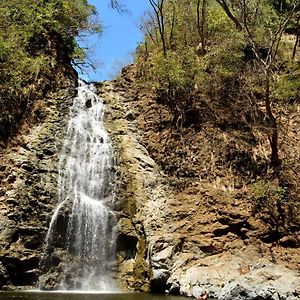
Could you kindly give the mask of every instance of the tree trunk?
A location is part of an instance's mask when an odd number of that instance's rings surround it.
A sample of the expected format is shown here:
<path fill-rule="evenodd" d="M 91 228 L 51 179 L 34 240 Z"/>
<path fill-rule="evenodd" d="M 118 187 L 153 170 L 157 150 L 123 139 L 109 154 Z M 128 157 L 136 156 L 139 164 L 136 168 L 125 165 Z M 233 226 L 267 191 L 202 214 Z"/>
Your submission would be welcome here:
<path fill-rule="evenodd" d="M 297 48 L 299 44 L 300 38 L 300 31 L 299 27 L 300 17 L 298 17 L 297 22 L 297 30 L 296 39 L 293 50 L 292 58 L 294 61 L 296 54 Z"/>
<path fill-rule="evenodd" d="M 201 19 L 201 37 L 202 49 L 202 53 L 204 54 L 206 53 L 206 49 L 205 32 L 206 14 L 206 10 L 207 0 L 202 0 L 202 4 Z"/>
<path fill-rule="evenodd" d="M 200 43 L 199 44 L 197 47 L 197 53 L 199 56 L 205 54 L 206 52 L 206 47 L 205 30 L 206 16 L 206 12 L 207 0 L 197 0 L 197 26 Z M 201 3 L 202 1 L 202 5 Z"/>
<path fill-rule="evenodd" d="M 242 30 L 243 29 L 241 24 L 237 18 L 233 15 L 226 1 L 227 0 L 216 0 L 218 4 L 222 7 L 229 18 L 235 23 L 236 27 L 238 30 Z"/>
<path fill-rule="evenodd" d="M 281 163 L 279 158 L 278 143 L 278 130 L 276 118 L 274 116 L 272 112 L 271 104 L 270 99 L 270 76 L 269 72 L 267 72 L 266 79 L 265 101 L 265 103 L 266 115 L 270 123 L 270 132 L 268 135 L 268 137 L 271 149 L 271 166 L 277 169 L 280 165 Z"/>
<path fill-rule="evenodd" d="M 163 50 L 164 57 L 166 57 L 167 47 L 166 48 L 165 34 L 165 30 L 164 17 L 163 12 L 164 0 L 160 0 L 157 4 L 154 0 L 149 0 L 149 2 L 153 9 L 155 13 L 158 25 L 160 37 L 162 42 Z"/>
<path fill-rule="evenodd" d="M 171 3 L 173 7 L 172 20 L 170 34 L 169 42 L 169 46 L 172 50 L 173 49 L 175 48 L 174 37 L 174 30 L 176 15 L 176 8 L 174 3 L 172 2 L 174 1 L 170 1 L 170 3 Z"/>
<path fill-rule="evenodd" d="M 201 34 L 202 36 L 201 30 L 200 15 L 200 4 L 201 0 L 197 0 L 197 26 L 200 42 L 201 40 Z"/>

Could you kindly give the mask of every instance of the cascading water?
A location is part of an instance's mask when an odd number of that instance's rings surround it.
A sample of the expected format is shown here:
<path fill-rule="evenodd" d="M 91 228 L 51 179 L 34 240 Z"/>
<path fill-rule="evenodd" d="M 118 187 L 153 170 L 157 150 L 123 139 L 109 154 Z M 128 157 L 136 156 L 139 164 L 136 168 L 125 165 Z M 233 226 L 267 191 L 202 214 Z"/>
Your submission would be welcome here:
<path fill-rule="evenodd" d="M 43 257 L 41 261 L 41 272 L 53 274 L 46 279 L 40 280 L 41 287 L 68 290 L 85 290 L 112 291 L 116 289 L 114 281 L 109 274 L 114 260 L 115 230 L 115 219 L 111 207 L 114 196 L 114 178 L 112 149 L 107 132 L 104 128 L 104 105 L 101 100 L 96 94 L 93 86 L 80 81 L 78 89 L 78 95 L 74 100 L 71 110 L 71 118 L 69 122 L 59 165 L 58 196 L 58 205 L 53 215 L 47 235 Z M 48 273 L 49 268 L 53 269 Z"/>

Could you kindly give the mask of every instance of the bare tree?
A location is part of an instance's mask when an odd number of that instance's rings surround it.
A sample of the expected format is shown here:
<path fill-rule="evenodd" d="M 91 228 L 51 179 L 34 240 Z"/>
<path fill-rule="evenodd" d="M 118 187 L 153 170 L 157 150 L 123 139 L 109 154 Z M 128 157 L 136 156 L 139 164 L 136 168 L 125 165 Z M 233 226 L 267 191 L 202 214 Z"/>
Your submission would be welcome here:
<path fill-rule="evenodd" d="M 297 19 L 296 32 L 296 38 L 295 43 L 293 49 L 292 59 L 294 60 L 296 56 L 297 47 L 299 46 L 300 42 L 300 17 L 299 15 Z"/>
<path fill-rule="evenodd" d="M 127 11 L 124 5 L 119 2 L 121 1 L 115 0 L 110 0 L 110 4 L 113 9 L 116 9 L 119 13 L 123 13 Z"/>
<path fill-rule="evenodd" d="M 142 20 L 141 24 L 139 28 L 152 42 L 155 46 L 158 46 L 159 40 L 159 38 L 156 28 L 157 21 L 156 23 L 156 18 L 152 13 L 148 12 L 147 12 Z"/>
<path fill-rule="evenodd" d="M 153 9 L 155 13 L 159 31 L 160 36 L 163 48 L 163 53 L 166 58 L 167 49 L 166 42 L 165 30 L 164 11 L 163 12 L 164 4 L 164 0 L 158 0 L 158 2 L 157 2 L 154 0 L 149 0 L 149 2 Z"/>
<path fill-rule="evenodd" d="M 226 0 L 216 0 L 224 10 L 227 15 L 235 24 L 238 29 L 242 31 L 250 44 L 256 59 L 264 76 L 265 96 L 264 94 L 265 112 L 269 127 L 268 138 L 271 150 L 271 165 L 275 167 L 280 166 L 278 143 L 278 127 L 277 120 L 272 108 L 271 97 L 271 90 L 272 70 L 275 64 L 279 46 L 282 39 L 282 36 L 289 22 L 294 14 L 296 9 L 299 5 L 300 0 L 294 0 L 292 7 L 289 12 L 283 13 L 275 30 L 270 30 L 270 36 L 269 43 L 266 55 L 261 55 L 260 50 L 260 46 L 257 42 L 255 34 L 251 29 L 249 20 L 251 15 L 250 9 L 247 0 L 242 0 L 241 6 L 242 12 L 242 17 L 241 21 L 237 16 L 233 15 Z"/>
<path fill-rule="evenodd" d="M 217 3 L 222 7 L 224 11 L 231 20 L 233 21 L 236 26 L 236 27 L 238 30 L 242 30 L 242 26 L 240 22 L 236 16 L 234 16 L 233 12 L 231 10 L 230 6 L 226 0 L 216 0 Z"/>
<path fill-rule="evenodd" d="M 270 98 L 271 94 L 271 85 L 272 69 L 274 65 L 276 57 L 278 53 L 278 49 L 285 29 L 287 25 L 295 11 L 296 8 L 299 4 L 299 0 L 294 1 L 293 7 L 289 13 L 283 15 L 280 20 L 278 25 L 275 31 L 270 33 L 270 42 L 267 53 L 266 57 L 261 56 L 259 53 L 259 45 L 256 43 L 254 35 L 248 26 L 247 17 L 247 7 L 246 0 L 243 0 L 244 17 L 243 24 L 246 34 L 251 44 L 254 53 L 263 70 L 265 79 L 265 104 L 266 116 L 270 123 L 270 133 L 268 134 L 268 138 L 270 143 L 271 151 L 271 164 L 276 167 L 280 165 L 279 153 L 278 144 L 278 127 L 276 118 L 274 115 Z"/>
<path fill-rule="evenodd" d="M 205 30 L 206 17 L 207 1 L 208 0 L 197 0 L 197 25 L 200 42 L 197 51 L 200 54 L 205 54 L 206 50 Z"/>
<path fill-rule="evenodd" d="M 174 46 L 174 29 L 176 17 L 176 7 L 173 1 L 170 1 L 170 2 L 172 5 L 173 10 L 172 11 L 172 17 L 170 33 L 169 40 L 169 44 L 171 48 Z"/>

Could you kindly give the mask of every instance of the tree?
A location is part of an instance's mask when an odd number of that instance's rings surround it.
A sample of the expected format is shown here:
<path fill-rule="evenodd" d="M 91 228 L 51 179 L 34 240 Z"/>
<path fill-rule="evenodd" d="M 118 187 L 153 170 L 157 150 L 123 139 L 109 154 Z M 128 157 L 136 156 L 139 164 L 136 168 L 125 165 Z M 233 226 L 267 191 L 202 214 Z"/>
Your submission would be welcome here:
<path fill-rule="evenodd" d="M 283 12 L 278 16 L 274 16 L 273 21 L 269 25 L 266 29 L 268 29 L 267 50 L 262 53 L 262 46 L 259 41 L 262 38 L 256 34 L 257 28 L 259 21 L 264 24 L 265 20 L 259 20 L 259 17 L 252 17 L 257 15 L 253 10 L 263 11 L 263 6 L 268 6 L 268 2 L 255 0 L 251 1 L 242 0 L 240 4 L 231 4 L 234 10 L 240 14 L 234 15 L 229 7 L 229 3 L 225 0 L 216 0 L 224 10 L 227 15 L 234 23 L 239 30 L 243 32 L 247 40 L 251 47 L 259 66 L 263 73 L 265 89 L 265 93 L 264 97 L 265 101 L 265 109 L 266 119 L 268 120 L 270 129 L 268 135 L 268 137 L 271 149 L 271 165 L 277 168 L 280 164 L 278 142 L 278 128 L 277 121 L 272 108 L 271 97 L 271 89 L 272 73 L 275 65 L 279 47 L 283 34 L 287 27 L 288 22 L 289 22 L 298 8 L 299 4 L 299 0 L 294 0 L 288 8 L 284 1 L 280 1 L 280 8 Z"/>
<path fill-rule="evenodd" d="M 210 100 L 211 106 L 219 106 L 218 101 L 225 99 L 242 102 L 251 98 L 251 108 L 247 107 L 247 112 L 257 110 L 262 97 L 264 105 L 264 125 L 271 151 L 270 162 L 276 169 L 280 164 L 278 141 L 278 126 L 273 104 L 276 88 L 275 79 L 278 78 L 279 67 L 282 62 L 284 44 L 281 39 L 290 24 L 295 21 L 300 0 L 288 0 L 280 2 L 272 0 L 243 0 L 239 1 L 223 0 L 186 0 L 182 1 L 176 0 L 155 1 L 151 0 L 153 11 L 143 28 L 146 35 L 147 54 L 139 66 L 144 75 L 144 80 L 155 89 L 158 99 L 169 107 L 173 115 L 176 124 L 185 124 L 188 117 L 187 112 L 195 109 L 204 97 Z M 236 86 L 243 86 L 242 93 Z M 245 73 L 251 68 L 251 75 Z M 253 76 L 257 81 L 248 80 Z"/>
<path fill-rule="evenodd" d="M 294 45 L 293 49 L 292 58 L 294 60 L 296 56 L 297 48 L 298 46 L 299 48 L 300 40 L 300 15 L 298 15 L 296 23 L 296 36 Z"/>
<path fill-rule="evenodd" d="M 197 25 L 200 43 L 199 42 L 198 51 L 199 53 L 204 54 L 206 53 L 206 49 L 205 32 L 205 27 L 207 11 L 207 0 L 197 0 Z"/>
<path fill-rule="evenodd" d="M 77 62 L 85 60 L 84 50 L 79 47 L 76 39 L 77 35 L 101 31 L 99 25 L 90 18 L 96 14 L 95 8 L 88 4 L 86 0 L 15 0 L 0 1 L 0 66 L 1 70 L 0 79 L 0 97 L 1 101 L 0 114 L 0 134 L 1 138 L 8 137 L 12 130 L 16 128 L 23 114 L 29 109 L 38 93 L 43 94 L 54 82 L 53 77 L 59 66 L 69 64 L 73 61 Z"/>
<path fill-rule="evenodd" d="M 233 22 L 238 30 L 242 30 L 242 26 L 236 16 L 235 17 L 231 10 L 230 5 L 226 0 L 216 0 L 216 1 L 224 10 L 224 11 L 227 15 Z"/>
<path fill-rule="evenodd" d="M 158 2 L 157 2 L 154 0 L 149 0 L 149 2 L 153 9 L 155 13 L 156 19 L 162 44 L 163 49 L 163 53 L 166 58 L 167 47 L 166 44 L 165 30 L 164 11 L 164 0 L 158 0 Z"/>

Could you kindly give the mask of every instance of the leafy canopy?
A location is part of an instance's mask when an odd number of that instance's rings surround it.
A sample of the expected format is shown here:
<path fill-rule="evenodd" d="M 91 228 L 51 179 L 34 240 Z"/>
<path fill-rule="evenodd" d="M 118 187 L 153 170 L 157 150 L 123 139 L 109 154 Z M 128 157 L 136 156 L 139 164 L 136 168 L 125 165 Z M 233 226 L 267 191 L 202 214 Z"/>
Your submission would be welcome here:
<path fill-rule="evenodd" d="M 1 102 L 0 111 L 0 127 L 1 135 L 8 134 L 10 129 L 30 104 L 29 100 L 34 91 L 43 92 L 45 86 L 51 82 L 54 70 L 59 64 L 70 63 L 71 60 L 76 61 L 85 59 L 84 51 L 79 46 L 76 40 L 77 36 L 83 33 L 101 32 L 101 28 L 93 19 L 96 13 L 95 7 L 88 4 L 87 0 L 0 0 L 0 66 L 1 70 L 0 77 L 0 98 Z"/>

